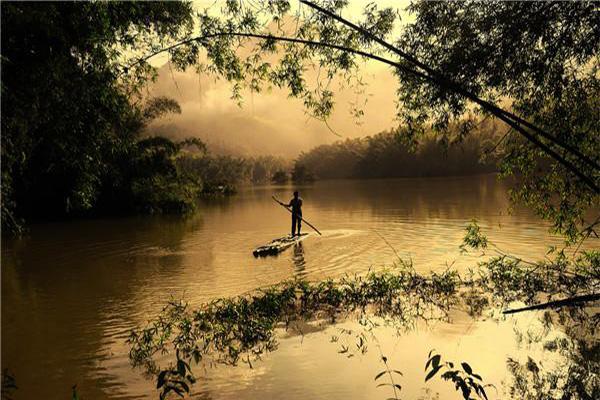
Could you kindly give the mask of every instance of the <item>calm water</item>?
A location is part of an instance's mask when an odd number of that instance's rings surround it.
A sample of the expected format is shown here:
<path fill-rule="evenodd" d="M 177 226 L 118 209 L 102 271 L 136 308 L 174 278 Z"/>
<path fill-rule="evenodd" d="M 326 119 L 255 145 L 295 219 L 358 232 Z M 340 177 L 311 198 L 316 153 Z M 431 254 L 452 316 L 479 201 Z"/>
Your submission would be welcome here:
<path fill-rule="evenodd" d="M 72 385 L 76 383 L 85 399 L 116 398 L 157 398 L 152 383 L 130 368 L 125 341 L 130 329 L 152 318 L 170 296 L 182 297 L 196 304 L 212 298 L 239 294 L 295 276 L 311 279 L 344 275 L 392 264 L 397 257 L 412 258 L 418 271 L 445 269 L 450 262 L 459 269 L 474 264 L 475 259 L 458 253 L 466 222 L 475 217 L 498 247 L 529 258 L 542 258 L 548 245 L 561 242 L 547 234 L 547 226 L 526 210 L 516 209 L 509 215 L 506 187 L 493 176 L 461 178 L 321 182 L 300 189 L 305 203 L 303 215 L 323 232 L 322 238 L 311 234 L 303 243 L 275 257 L 254 259 L 252 249 L 288 232 L 289 214 L 270 199 L 272 194 L 288 199 L 292 188 L 272 187 L 246 188 L 234 197 L 203 204 L 200 214 L 187 218 L 157 217 L 94 220 L 35 225 L 27 238 L 2 244 L 2 366 L 10 369 L 18 381 L 17 399 L 68 399 Z M 389 393 L 374 386 L 372 377 L 382 369 L 376 347 L 364 356 L 347 359 L 336 352 L 340 345 L 329 343 L 329 338 L 337 333 L 340 326 L 328 326 L 302 337 L 283 333 L 280 349 L 250 369 L 246 366 L 205 371 L 195 389 L 199 398 L 388 398 Z M 452 325 L 440 324 L 398 337 L 383 329 L 379 332 L 382 349 L 406 374 L 402 381 L 405 393 L 415 397 L 423 394 L 422 366 L 431 347 L 471 362 L 482 374 L 499 383 L 504 378 L 506 354 L 515 350 L 513 323 L 533 324 L 534 313 L 523 321 L 512 320 L 502 324 L 489 321 L 475 323 L 459 314 Z M 445 388 L 434 383 L 426 388 L 444 393 Z"/>

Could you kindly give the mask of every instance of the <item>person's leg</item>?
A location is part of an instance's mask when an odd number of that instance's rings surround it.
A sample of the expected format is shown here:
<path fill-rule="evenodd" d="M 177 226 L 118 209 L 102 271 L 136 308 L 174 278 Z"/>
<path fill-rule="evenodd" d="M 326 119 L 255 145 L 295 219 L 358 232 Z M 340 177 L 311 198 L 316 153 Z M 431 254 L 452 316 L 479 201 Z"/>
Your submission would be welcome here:
<path fill-rule="evenodd" d="M 297 217 L 297 232 L 298 236 L 300 236 L 301 226 L 301 222 L 302 222 L 301 218 L 301 214 L 298 219 Z"/>
<path fill-rule="evenodd" d="M 297 219 L 295 215 L 292 215 L 292 220 L 291 235 L 294 236 L 296 228 Z"/>

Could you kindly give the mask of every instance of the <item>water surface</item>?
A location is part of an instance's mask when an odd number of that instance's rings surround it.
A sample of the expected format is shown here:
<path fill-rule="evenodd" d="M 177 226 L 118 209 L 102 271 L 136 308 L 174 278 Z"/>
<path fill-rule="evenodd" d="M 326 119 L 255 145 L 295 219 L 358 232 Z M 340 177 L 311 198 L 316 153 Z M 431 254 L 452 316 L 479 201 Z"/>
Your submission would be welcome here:
<path fill-rule="evenodd" d="M 129 366 L 125 341 L 129 330 L 156 315 L 171 295 L 197 304 L 216 297 L 232 296 L 294 277 L 313 279 L 359 273 L 393 264 L 397 258 L 412 259 L 418 271 L 442 270 L 451 264 L 459 270 L 474 265 L 475 258 L 461 255 L 458 248 L 469 220 L 476 217 L 491 241 L 511 253 L 530 258 L 543 258 L 548 245 L 561 243 L 547 233 L 547 225 L 521 207 L 508 214 L 507 187 L 493 176 L 481 177 L 322 182 L 299 188 L 304 202 L 304 216 L 322 231 L 323 237 L 313 233 L 299 245 L 275 257 L 253 258 L 252 249 L 288 232 L 290 215 L 270 199 L 273 193 L 283 199 L 290 198 L 293 187 L 244 187 L 237 196 L 202 203 L 200 213 L 187 218 L 163 216 L 89 220 L 33 225 L 27 238 L 2 243 L 2 364 L 15 375 L 19 388 L 16 399 L 64 399 L 70 396 L 71 385 L 77 384 L 85 399 L 158 398 L 152 384 Z M 371 379 L 381 368 L 376 351 L 348 361 L 337 353 L 338 348 L 328 340 L 338 327 L 334 326 L 303 336 L 283 337 L 280 349 L 250 370 L 246 367 L 205 372 L 203 381 L 195 388 L 201 397 L 224 398 L 355 398 L 390 397 L 375 388 Z M 474 325 L 468 318 L 458 318 L 455 323 L 396 337 L 383 330 L 382 340 L 406 369 L 421 372 L 428 350 L 437 344 L 451 355 L 471 356 L 495 379 L 503 380 L 505 354 L 477 347 L 506 341 L 506 350 L 514 349 L 511 324 L 500 326 L 486 322 Z M 414 383 L 408 393 L 419 395 L 423 385 Z M 409 374 L 404 380 L 423 380 Z"/>

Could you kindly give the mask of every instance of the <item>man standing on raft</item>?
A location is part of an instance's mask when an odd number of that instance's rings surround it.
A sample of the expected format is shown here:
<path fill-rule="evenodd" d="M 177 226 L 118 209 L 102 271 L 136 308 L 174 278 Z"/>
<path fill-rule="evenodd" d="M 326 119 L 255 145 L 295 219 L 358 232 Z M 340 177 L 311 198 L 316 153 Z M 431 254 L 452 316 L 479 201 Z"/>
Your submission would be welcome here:
<path fill-rule="evenodd" d="M 289 204 L 285 204 L 281 202 L 278 202 L 282 205 L 291 209 L 292 214 L 292 218 L 291 235 L 294 236 L 297 226 L 297 235 L 300 236 L 302 217 L 302 200 L 299 196 L 299 191 L 294 191 L 293 195 L 294 197 L 290 200 Z"/>

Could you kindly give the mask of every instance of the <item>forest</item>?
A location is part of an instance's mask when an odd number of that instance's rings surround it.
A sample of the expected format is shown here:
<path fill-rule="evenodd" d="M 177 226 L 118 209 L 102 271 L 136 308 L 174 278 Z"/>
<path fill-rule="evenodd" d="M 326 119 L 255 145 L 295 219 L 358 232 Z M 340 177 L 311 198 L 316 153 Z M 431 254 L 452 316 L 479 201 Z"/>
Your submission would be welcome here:
<path fill-rule="evenodd" d="M 420 138 L 416 144 L 407 143 L 397 131 L 383 132 L 373 136 L 336 142 L 330 145 L 321 145 L 307 152 L 302 152 L 295 161 L 296 165 L 302 166 L 317 179 L 328 179 L 351 178 L 360 179 L 408 177 L 454 176 L 489 173 L 498 171 L 498 154 L 493 147 L 500 136 L 497 127 L 483 121 L 478 132 L 466 138 L 462 141 L 450 144 L 431 135 Z"/>
<path fill-rule="evenodd" d="M 153 120 L 170 113 L 182 113 L 176 100 L 164 97 L 146 98 L 139 89 L 153 78 L 149 70 L 128 77 L 121 68 L 124 50 L 143 47 L 159 37 L 165 40 L 178 37 L 190 29 L 192 11 L 189 3 L 171 3 L 88 3 L 84 4 L 50 3 L 45 5 L 20 3 L 2 4 L 3 20 L 2 40 L 6 45 L 2 54 L 2 225 L 4 234 L 19 233 L 28 221 L 104 215 L 119 215 L 135 213 L 183 213 L 195 210 L 199 196 L 231 191 L 241 182 L 268 182 L 274 171 L 284 169 L 286 160 L 268 156 L 245 158 L 209 154 L 204 143 L 195 138 L 179 141 L 145 135 L 145 129 Z"/>

